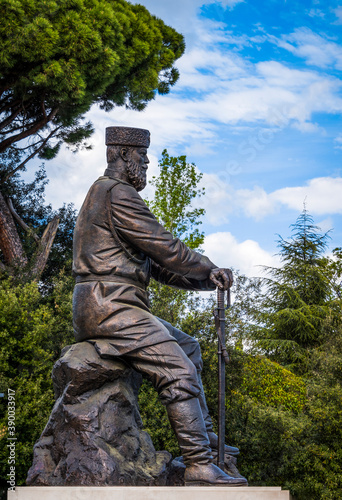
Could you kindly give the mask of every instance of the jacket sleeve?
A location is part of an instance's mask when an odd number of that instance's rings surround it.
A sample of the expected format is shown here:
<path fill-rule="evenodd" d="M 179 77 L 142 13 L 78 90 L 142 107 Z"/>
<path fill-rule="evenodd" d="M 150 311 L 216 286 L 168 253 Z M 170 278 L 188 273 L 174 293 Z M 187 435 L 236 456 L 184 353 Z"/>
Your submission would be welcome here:
<path fill-rule="evenodd" d="M 188 279 L 189 285 L 193 279 L 198 282 L 206 282 L 212 269 L 217 267 L 206 257 L 190 249 L 183 243 L 164 228 L 155 218 L 136 190 L 128 183 L 120 182 L 111 190 L 111 217 L 118 233 L 126 243 L 128 247 L 141 251 L 162 268 L 169 272 Z M 172 276 L 159 273 L 160 276 L 164 276 L 170 282 Z"/>
<path fill-rule="evenodd" d="M 151 261 L 151 276 L 157 281 L 163 284 L 177 288 L 184 289 L 184 290 L 201 291 L 215 290 L 215 286 L 213 282 L 209 278 L 209 277 L 205 280 L 199 280 L 185 277 L 175 273 L 171 272 L 157 264 L 153 261 Z"/>

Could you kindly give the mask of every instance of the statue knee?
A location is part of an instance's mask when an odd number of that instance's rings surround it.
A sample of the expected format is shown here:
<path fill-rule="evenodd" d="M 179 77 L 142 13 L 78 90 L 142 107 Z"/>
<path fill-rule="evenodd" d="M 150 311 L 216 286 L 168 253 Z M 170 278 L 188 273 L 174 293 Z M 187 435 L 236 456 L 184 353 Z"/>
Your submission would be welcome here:
<path fill-rule="evenodd" d="M 198 397 L 201 391 L 201 387 L 198 380 L 197 370 L 194 364 L 189 360 L 187 372 L 183 371 L 182 375 L 171 380 L 165 381 L 165 383 L 159 386 L 158 391 L 161 402 L 166 405 L 169 403 L 177 401 L 183 401 L 194 397 Z"/>

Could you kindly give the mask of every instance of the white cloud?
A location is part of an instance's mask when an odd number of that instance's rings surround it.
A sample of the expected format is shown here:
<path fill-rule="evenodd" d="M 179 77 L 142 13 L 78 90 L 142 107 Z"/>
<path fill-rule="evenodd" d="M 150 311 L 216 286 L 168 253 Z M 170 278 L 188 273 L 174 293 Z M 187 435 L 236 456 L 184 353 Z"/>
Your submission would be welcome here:
<path fill-rule="evenodd" d="M 317 221 L 317 227 L 319 227 L 322 232 L 328 232 L 334 229 L 334 225 L 331 217 L 329 217 L 322 220 Z"/>
<path fill-rule="evenodd" d="M 232 267 L 239 270 L 244 274 L 251 277 L 262 276 L 262 266 L 273 266 L 275 267 L 279 265 L 279 259 L 261 248 L 259 244 L 253 240 L 247 240 L 240 242 L 229 232 L 219 232 L 208 235 L 205 239 L 203 247 L 205 253 L 214 263 L 220 267 Z"/>
<path fill-rule="evenodd" d="M 308 28 L 302 27 L 290 34 L 284 35 L 280 38 L 269 36 L 270 41 L 287 50 L 293 54 L 304 59 L 307 64 L 322 68 L 333 67 L 337 69 L 342 69 L 342 47 L 334 42 L 321 35 L 318 35 Z"/>
<path fill-rule="evenodd" d="M 322 10 L 318 9 L 316 9 L 312 8 L 308 13 L 309 16 L 315 18 L 313 17 L 318 17 L 322 19 L 326 18 L 325 17 L 325 13 Z"/>
<path fill-rule="evenodd" d="M 301 212 L 303 208 L 304 200 L 310 213 L 319 216 L 324 216 L 336 214 L 342 214 L 342 177 L 323 177 L 311 179 L 304 186 L 287 187 L 268 193 L 260 186 L 256 186 L 252 189 L 242 189 L 234 190 L 229 183 L 225 182 L 217 174 L 203 174 L 203 184 L 206 189 L 206 196 L 197 201 L 198 206 L 205 208 L 207 222 L 215 226 L 227 223 L 233 214 L 244 215 L 257 221 L 278 212 L 284 207 Z"/>
<path fill-rule="evenodd" d="M 267 81 L 269 85 L 276 88 L 281 87 L 288 88 L 292 90 L 296 90 L 306 88 L 309 86 L 322 80 L 322 76 L 313 71 L 303 70 L 299 70 L 292 68 L 290 68 L 279 62 L 275 61 L 263 61 L 256 64 L 256 68 L 259 75 Z"/>
<path fill-rule="evenodd" d="M 231 8 L 233 8 L 238 4 L 244 2 L 244 0 L 216 0 L 216 3 L 220 3 L 224 6 Z M 203 2 L 206 3 L 213 3 L 212 1 L 210 2 Z M 215 0 L 214 1 L 215 3 Z"/>
<path fill-rule="evenodd" d="M 337 21 L 336 19 L 335 24 L 342 24 L 342 6 L 337 7 L 339 8 L 334 9 L 334 11 L 333 11 L 337 18 Z"/>
<path fill-rule="evenodd" d="M 177 62 L 181 76 L 174 90 L 173 99 L 182 93 L 182 109 L 185 115 L 184 120 L 201 121 L 204 128 L 210 120 L 234 125 L 242 121 L 250 122 L 263 121 L 267 122 L 274 109 L 282 109 L 289 124 L 304 132 L 316 132 L 320 130 L 315 124 L 311 124 L 312 114 L 318 112 L 336 113 L 342 111 L 342 103 L 339 93 L 341 86 L 341 80 L 317 72 L 294 69 L 275 61 L 263 61 L 253 65 L 238 54 L 236 48 L 255 44 L 267 40 L 290 51 L 310 63 L 320 67 L 327 67 L 333 64 L 337 67 L 342 67 L 342 48 L 338 45 L 306 28 L 302 28 L 278 38 L 267 34 L 257 40 L 244 36 L 235 36 L 227 28 L 226 24 L 196 17 L 196 11 L 201 6 L 215 1 L 194 0 L 182 1 L 179 9 L 168 9 L 164 2 L 145 0 L 144 4 L 149 8 L 156 9 L 178 30 L 179 11 L 187 21 L 182 28 L 186 36 L 187 48 L 185 55 Z M 192 95 L 191 102 L 184 97 L 184 91 L 190 91 Z M 237 2 L 233 0 L 221 2 L 226 5 L 234 6 Z M 226 49 L 231 44 L 232 50 Z M 164 104 L 171 104 L 164 99 Z M 173 100 L 174 106 L 179 104 Z M 224 50 L 220 42 L 224 43 Z"/>
<path fill-rule="evenodd" d="M 274 201 L 280 203 L 298 211 L 302 210 L 304 200 L 306 200 L 306 205 L 310 213 L 314 215 L 342 214 L 342 178 L 320 177 L 308 181 L 305 186 L 283 188 L 275 191 L 270 195 Z"/>
<path fill-rule="evenodd" d="M 197 206 L 205 209 L 205 218 L 210 224 L 215 226 L 227 223 L 233 210 L 232 202 L 233 202 L 234 193 L 231 187 L 216 174 L 210 174 L 204 173 L 199 187 L 205 187 L 205 196 L 197 199 L 194 204 Z"/>
<path fill-rule="evenodd" d="M 264 61 L 254 65 L 247 63 L 237 54 L 202 48 L 194 48 L 181 61 L 181 78 L 176 91 L 176 95 L 185 90 L 193 88 L 192 99 L 182 98 L 183 120 L 194 119 L 197 124 L 200 119 L 203 126 L 212 121 L 236 125 L 242 122 L 263 122 L 269 125 L 275 124 L 282 127 L 290 125 L 304 132 L 317 132 L 321 129 L 311 122 L 313 114 L 318 112 L 335 113 L 342 111 L 342 100 L 339 94 L 342 84 L 339 79 L 313 71 L 292 69 L 276 61 Z M 279 115 L 281 113 L 281 122 L 279 125 Z"/>
<path fill-rule="evenodd" d="M 247 64 L 236 54 L 227 52 L 225 53 L 217 49 L 200 46 L 187 51 L 185 55 L 181 58 L 177 65 L 180 72 L 180 78 L 176 90 L 188 88 L 196 92 L 211 91 L 217 91 L 218 86 L 220 88 L 224 87 L 224 82 L 247 76 Z"/>
<path fill-rule="evenodd" d="M 342 100 L 339 95 L 342 83 L 336 79 L 319 75 L 315 72 L 294 70 L 289 68 L 282 64 L 271 61 L 257 64 L 253 70 L 248 73 L 241 65 L 238 70 L 246 73 L 229 80 L 229 71 L 225 78 L 216 74 L 209 77 L 195 70 L 185 75 L 185 79 L 190 75 L 187 84 L 197 81 L 197 90 L 206 87 L 206 92 L 190 100 L 183 97 L 182 102 L 183 120 L 194 120 L 195 124 L 204 126 L 208 123 L 216 122 L 234 125 L 245 123 L 263 123 L 270 126 L 274 124 L 282 128 L 291 125 L 305 132 L 319 130 L 316 125 L 311 123 L 313 114 L 318 112 L 335 113 L 342 111 Z"/>
<path fill-rule="evenodd" d="M 132 3 L 142 4 L 154 15 L 161 18 L 167 24 L 171 26 L 186 36 L 187 47 L 191 45 L 197 40 L 200 33 L 204 37 L 203 41 L 206 42 L 207 33 L 208 29 L 203 30 L 201 20 L 196 16 L 202 6 L 218 3 L 227 8 L 232 9 L 245 0 L 172 0 L 172 2 L 165 0 L 133 0 Z M 210 20 L 206 20 L 207 28 L 214 24 Z"/>
<path fill-rule="evenodd" d="M 196 206 L 200 207 L 205 209 L 205 218 L 208 223 L 214 226 L 222 225 L 228 222 L 233 214 L 244 215 L 258 221 L 276 211 L 278 207 L 273 198 L 260 186 L 256 186 L 252 189 L 244 189 L 234 190 L 229 182 L 224 182 L 224 176 L 220 176 L 216 174 L 204 174 L 202 179 L 201 186 L 205 187 L 205 196 L 196 200 Z"/>
<path fill-rule="evenodd" d="M 274 203 L 271 197 L 266 193 L 264 189 L 256 185 L 253 190 L 244 189 L 236 191 L 236 195 L 239 207 L 241 207 L 247 216 L 255 219 L 256 220 L 260 220 L 274 212 L 275 208 Z"/>
<path fill-rule="evenodd" d="M 341 149 L 342 151 L 342 134 L 339 134 L 334 140 L 335 145 L 335 149 Z"/>

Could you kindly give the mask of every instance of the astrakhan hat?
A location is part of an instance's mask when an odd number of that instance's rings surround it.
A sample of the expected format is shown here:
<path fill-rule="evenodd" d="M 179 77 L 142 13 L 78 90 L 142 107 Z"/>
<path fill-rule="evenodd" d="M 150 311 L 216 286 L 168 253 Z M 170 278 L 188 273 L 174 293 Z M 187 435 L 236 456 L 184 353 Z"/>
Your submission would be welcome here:
<path fill-rule="evenodd" d="M 148 148 L 150 144 L 150 132 L 145 129 L 118 126 L 106 127 L 106 145 L 132 146 L 139 147 L 144 147 Z"/>

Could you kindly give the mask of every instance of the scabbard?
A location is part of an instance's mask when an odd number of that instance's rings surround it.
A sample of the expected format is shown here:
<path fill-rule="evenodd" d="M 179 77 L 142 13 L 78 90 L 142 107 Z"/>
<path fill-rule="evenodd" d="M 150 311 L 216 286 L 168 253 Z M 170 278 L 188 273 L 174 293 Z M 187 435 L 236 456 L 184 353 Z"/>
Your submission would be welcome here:
<path fill-rule="evenodd" d="M 217 292 L 218 326 L 218 336 L 219 340 L 218 345 L 218 378 L 219 380 L 218 387 L 218 453 L 217 464 L 220 469 L 224 471 L 224 458 L 225 436 L 225 365 L 224 350 L 227 356 L 227 353 L 225 347 L 225 320 L 224 297 L 224 291 L 219 289 Z"/>

